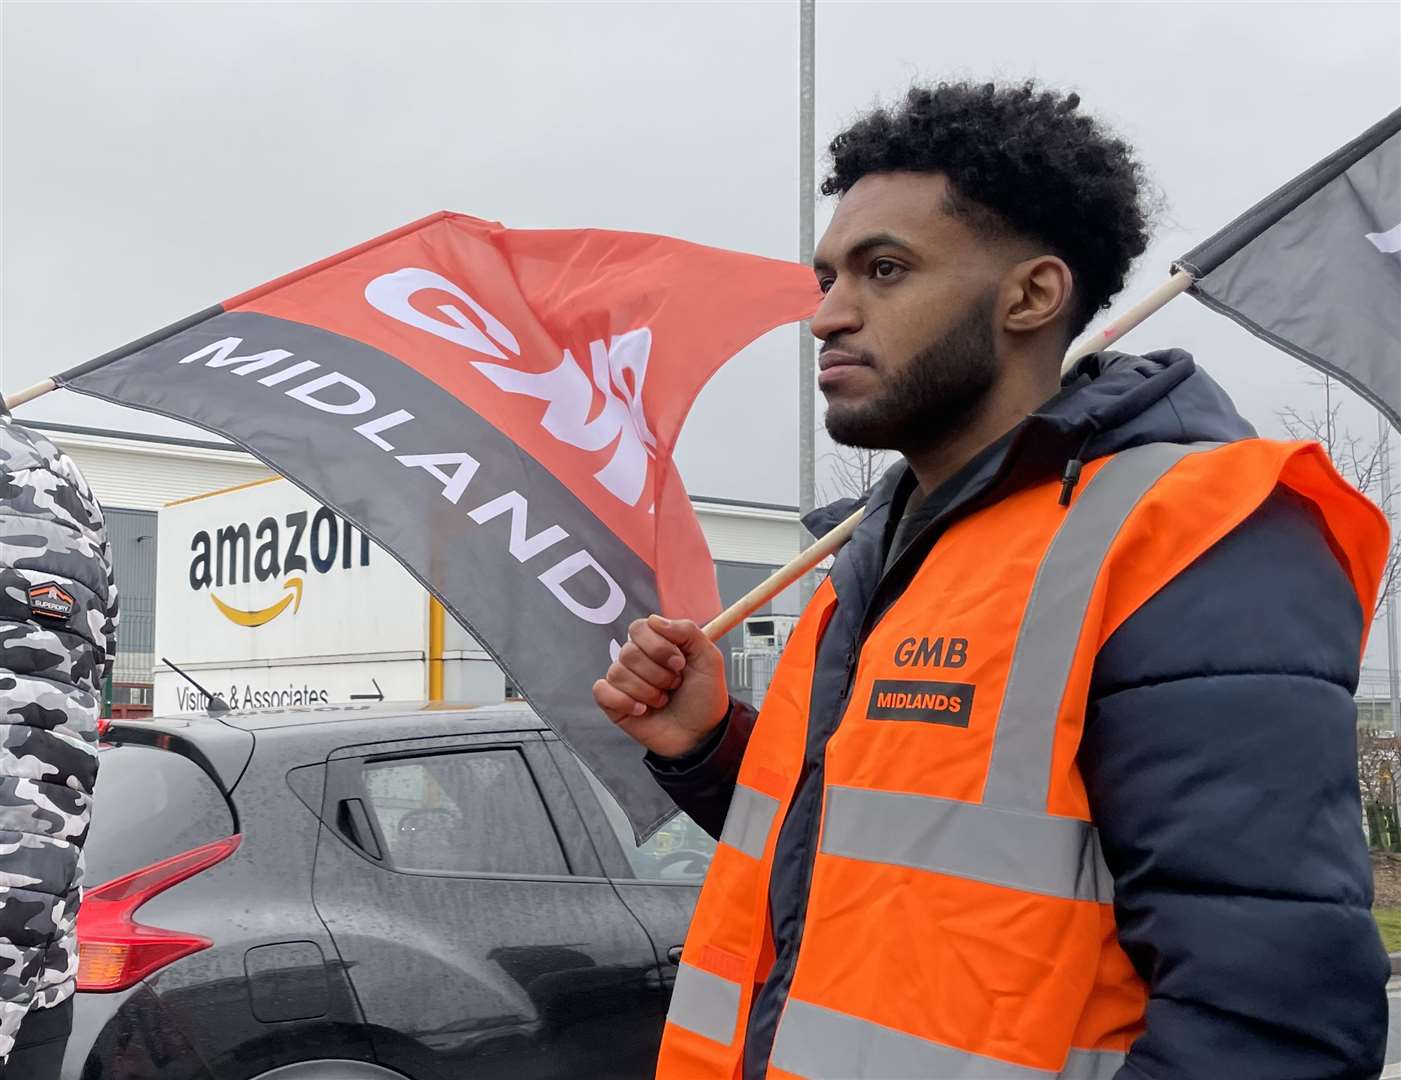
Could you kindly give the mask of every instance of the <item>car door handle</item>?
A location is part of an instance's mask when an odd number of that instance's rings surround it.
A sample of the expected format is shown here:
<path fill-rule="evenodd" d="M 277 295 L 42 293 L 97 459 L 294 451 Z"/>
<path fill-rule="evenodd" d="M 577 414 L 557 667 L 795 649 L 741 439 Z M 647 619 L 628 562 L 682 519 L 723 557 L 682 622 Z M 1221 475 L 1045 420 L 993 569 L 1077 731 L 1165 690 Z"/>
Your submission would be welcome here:
<path fill-rule="evenodd" d="M 347 798 L 340 801 L 337 815 L 339 828 L 348 840 L 374 859 L 379 860 L 383 857 L 377 842 L 367 812 L 361 799 L 357 798 Z"/>
<path fill-rule="evenodd" d="M 679 966 L 682 957 L 683 945 L 676 945 L 669 949 L 667 955 L 668 961 L 675 966 Z"/>

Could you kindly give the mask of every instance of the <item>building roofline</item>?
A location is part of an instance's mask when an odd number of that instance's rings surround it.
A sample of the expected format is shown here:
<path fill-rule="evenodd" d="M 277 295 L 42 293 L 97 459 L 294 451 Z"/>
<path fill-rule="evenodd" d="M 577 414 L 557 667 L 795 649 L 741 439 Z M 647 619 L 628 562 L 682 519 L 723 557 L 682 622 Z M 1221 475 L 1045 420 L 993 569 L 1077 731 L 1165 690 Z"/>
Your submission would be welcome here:
<path fill-rule="evenodd" d="M 721 498 L 712 496 L 690 495 L 691 502 L 765 510 L 789 512 L 796 513 L 799 508 L 795 505 Z"/>
<path fill-rule="evenodd" d="M 138 433 L 45 421 L 21 420 L 20 424 L 42 430 L 70 434 L 185 447 L 242 454 L 248 453 L 235 443 L 191 439 L 177 436 Z"/>

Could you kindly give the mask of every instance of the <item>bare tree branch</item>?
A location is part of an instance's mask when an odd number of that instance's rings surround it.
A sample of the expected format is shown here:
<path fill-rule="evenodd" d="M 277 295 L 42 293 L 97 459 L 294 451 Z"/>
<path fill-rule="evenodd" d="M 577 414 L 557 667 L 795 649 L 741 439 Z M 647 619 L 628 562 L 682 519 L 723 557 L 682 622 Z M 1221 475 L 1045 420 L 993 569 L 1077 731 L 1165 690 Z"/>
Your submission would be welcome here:
<path fill-rule="evenodd" d="M 844 498 L 859 498 L 867 493 L 891 464 L 891 452 L 838 446 L 830 453 L 823 456 L 828 465 L 828 480 L 821 485 L 821 495 L 826 502 Z"/>
<path fill-rule="evenodd" d="M 1325 411 L 1302 413 L 1291 405 L 1276 414 L 1292 439 L 1317 441 L 1322 444 L 1340 475 L 1375 503 L 1390 519 L 1397 493 L 1394 489 L 1391 497 L 1383 499 L 1381 489 L 1381 476 L 1390 449 L 1385 439 L 1359 437 L 1339 424 L 1338 416 L 1342 403 L 1332 404 L 1331 381 L 1326 377 L 1311 382 L 1325 392 Z M 1387 601 L 1401 585 L 1401 535 L 1394 538 L 1383 570 L 1374 618 L 1380 615 Z"/>
<path fill-rule="evenodd" d="M 1390 802 L 1393 797 L 1393 786 L 1397 777 L 1401 777 L 1401 749 L 1396 738 L 1389 733 L 1364 730 L 1358 732 L 1358 751 L 1359 783 L 1367 801 Z"/>
<path fill-rule="evenodd" d="M 1374 617 L 1380 614 L 1386 599 L 1396 594 L 1401 578 L 1401 534 L 1394 538 L 1384 567 L 1379 589 L 1379 599 L 1374 613 Z"/>

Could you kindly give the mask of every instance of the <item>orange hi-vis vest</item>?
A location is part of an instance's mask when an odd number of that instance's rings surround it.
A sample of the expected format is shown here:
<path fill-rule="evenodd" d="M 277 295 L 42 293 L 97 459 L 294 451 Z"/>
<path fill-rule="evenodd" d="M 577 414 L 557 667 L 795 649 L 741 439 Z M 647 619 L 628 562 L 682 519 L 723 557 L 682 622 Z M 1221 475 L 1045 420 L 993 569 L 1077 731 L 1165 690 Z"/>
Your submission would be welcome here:
<path fill-rule="evenodd" d="M 1147 444 L 1089 464 L 1070 508 L 1059 506 L 1059 480 L 1027 487 L 951 525 L 863 643 L 842 717 L 826 748 L 821 828 L 795 970 L 773 1043 L 768 1076 L 845 1079 L 899 1077 L 1109 1080 L 1144 1025 L 1147 987 L 1117 942 L 1112 889 L 1077 762 L 1094 659 L 1106 640 L 1144 603 L 1285 485 L 1313 502 L 1364 611 L 1372 611 L 1388 541 L 1380 511 L 1339 478 L 1319 446 L 1251 439 L 1229 444 Z M 723 833 L 689 931 L 665 1031 L 657 1075 L 668 1080 L 738 1077 L 751 1002 L 774 960 L 767 919 L 769 882 L 776 840 L 802 771 L 816 648 L 838 599 L 829 580 L 818 591 L 789 640 L 746 750 Z M 1245 633 L 1270 633 L 1240 610 L 1221 609 Z"/>

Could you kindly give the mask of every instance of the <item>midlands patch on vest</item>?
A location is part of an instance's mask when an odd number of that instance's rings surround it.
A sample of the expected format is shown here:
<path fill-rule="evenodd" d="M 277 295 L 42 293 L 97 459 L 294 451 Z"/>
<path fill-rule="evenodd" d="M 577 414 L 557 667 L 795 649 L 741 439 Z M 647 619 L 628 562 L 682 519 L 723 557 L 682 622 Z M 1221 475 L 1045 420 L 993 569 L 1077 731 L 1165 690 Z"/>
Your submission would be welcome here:
<path fill-rule="evenodd" d="M 877 680 L 874 684 L 867 712 L 869 719 L 917 721 L 967 727 L 973 703 L 974 686 L 967 684 L 918 680 Z"/>

